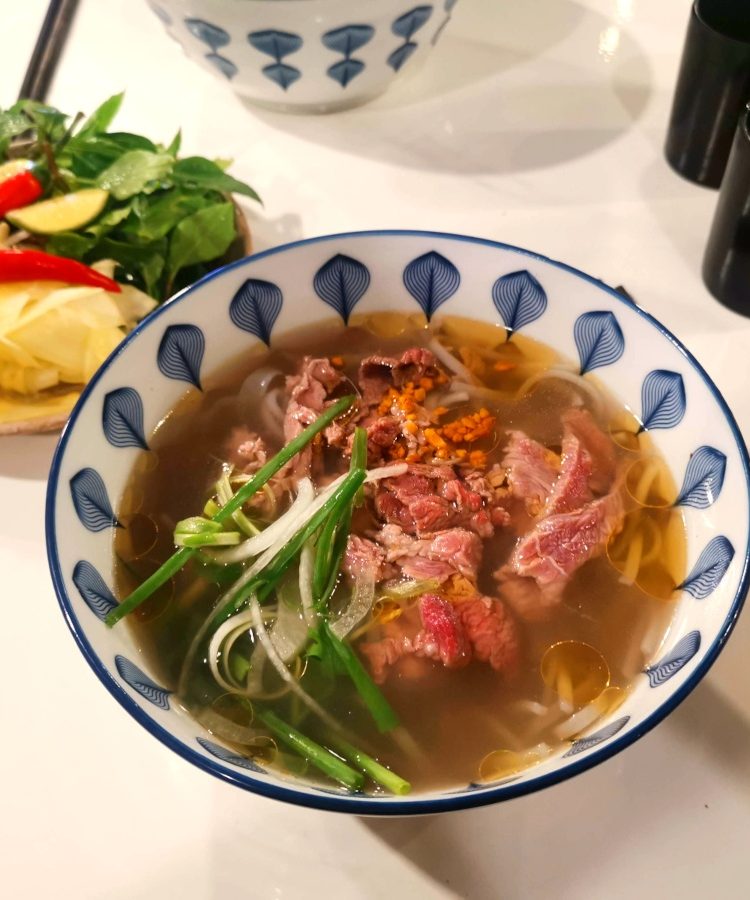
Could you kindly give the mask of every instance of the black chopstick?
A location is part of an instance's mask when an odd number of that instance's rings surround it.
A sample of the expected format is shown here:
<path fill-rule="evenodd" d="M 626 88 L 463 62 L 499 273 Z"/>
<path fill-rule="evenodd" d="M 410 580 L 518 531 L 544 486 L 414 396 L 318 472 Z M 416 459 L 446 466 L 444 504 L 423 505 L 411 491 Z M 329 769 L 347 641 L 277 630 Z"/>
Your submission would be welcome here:
<path fill-rule="evenodd" d="M 79 0 L 50 0 L 49 5 L 20 90 L 19 99 L 29 99 L 44 102 L 70 29 L 78 4 Z"/>

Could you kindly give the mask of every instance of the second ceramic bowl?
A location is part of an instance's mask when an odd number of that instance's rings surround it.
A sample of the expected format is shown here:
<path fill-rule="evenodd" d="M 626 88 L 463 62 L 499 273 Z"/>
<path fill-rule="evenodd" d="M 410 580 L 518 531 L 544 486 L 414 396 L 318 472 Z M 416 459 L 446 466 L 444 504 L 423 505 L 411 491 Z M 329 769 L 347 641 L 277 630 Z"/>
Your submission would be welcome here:
<path fill-rule="evenodd" d="M 274 0 L 149 0 L 149 4 L 188 56 L 229 81 L 236 92 L 257 104 L 288 111 L 326 112 L 358 105 L 382 93 L 404 68 L 427 55 L 447 25 L 457 0 L 438 0 L 434 3 L 416 4 L 410 0 Z"/>

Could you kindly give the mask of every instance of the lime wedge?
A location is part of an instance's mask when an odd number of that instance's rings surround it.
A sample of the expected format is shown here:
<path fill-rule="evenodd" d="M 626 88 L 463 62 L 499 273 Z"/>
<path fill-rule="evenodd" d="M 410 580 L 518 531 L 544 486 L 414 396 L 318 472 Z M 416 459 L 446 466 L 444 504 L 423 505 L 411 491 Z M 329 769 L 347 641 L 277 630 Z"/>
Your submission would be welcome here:
<path fill-rule="evenodd" d="M 16 175 L 32 166 L 32 162 L 27 159 L 18 158 L 6 162 L 0 165 L 0 183 Z"/>
<path fill-rule="evenodd" d="M 97 188 L 90 188 L 38 202 L 23 208 L 9 211 L 5 218 L 15 226 L 33 233 L 46 234 L 79 229 L 98 216 L 103 210 L 109 195 L 107 191 Z"/>

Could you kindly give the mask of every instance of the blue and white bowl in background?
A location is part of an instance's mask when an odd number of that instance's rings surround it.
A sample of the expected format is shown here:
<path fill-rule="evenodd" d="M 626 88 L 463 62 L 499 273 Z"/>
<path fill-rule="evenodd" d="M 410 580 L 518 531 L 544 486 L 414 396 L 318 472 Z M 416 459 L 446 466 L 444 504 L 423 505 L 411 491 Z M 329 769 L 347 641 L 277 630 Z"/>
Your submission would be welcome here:
<path fill-rule="evenodd" d="M 229 82 L 235 92 L 258 104 L 290 111 L 323 112 L 359 105 L 383 92 L 404 68 L 415 66 L 434 47 L 448 23 L 457 0 L 434 0 L 425 4 L 412 0 L 229 0 L 147 0 L 171 36 L 181 44 L 187 55 Z"/>
<path fill-rule="evenodd" d="M 732 630 L 748 587 L 750 480 L 747 452 L 736 424 L 719 391 L 689 352 L 652 317 L 606 285 L 564 264 L 506 245 L 454 235 L 393 231 L 339 235 L 303 241 L 260 253 L 214 272 L 154 312 L 133 331 L 93 377 L 75 407 L 55 455 L 48 490 L 46 520 L 49 561 L 56 592 L 73 636 L 95 673 L 120 704 L 167 747 L 212 774 L 251 791 L 303 805 L 360 814 L 432 813 L 486 804 L 528 793 L 584 771 L 634 742 L 677 706 L 707 672 Z M 404 798 L 348 796 L 260 768 L 222 745 L 182 712 L 176 698 L 147 670 L 124 624 L 109 630 L 102 620 L 114 605 L 112 529 L 127 526 L 116 519 L 118 504 L 134 464 L 148 464 L 150 435 L 164 416 L 187 393 L 199 391 L 210 373 L 254 346 L 271 344 L 288 329 L 375 310 L 409 311 L 437 320 L 444 314 L 473 317 L 546 342 L 575 363 L 584 378 L 597 377 L 625 403 L 669 461 L 680 491 L 675 503 L 684 513 L 688 542 L 688 574 L 680 587 L 672 624 L 659 650 L 621 706 L 605 720 L 534 767 L 503 781 Z"/>

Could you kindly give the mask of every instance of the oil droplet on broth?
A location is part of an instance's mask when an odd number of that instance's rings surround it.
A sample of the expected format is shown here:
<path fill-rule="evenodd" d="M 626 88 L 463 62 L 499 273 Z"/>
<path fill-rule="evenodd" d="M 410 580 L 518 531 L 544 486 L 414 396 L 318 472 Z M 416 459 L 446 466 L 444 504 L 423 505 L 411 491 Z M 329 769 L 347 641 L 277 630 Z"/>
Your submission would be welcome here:
<path fill-rule="evenodd" d="M 124 520 L 125 530 L 122 538 L 123 550 L 130 560 L 136 560 L 146 556 L 155 546 L 158 540 L 159 528 L 153 517 L 139 512 Z"/>
<path fill-rule="evenodd" d="M 609 684 L 610 672 L 606 661 L 600 652 L 588 644 L 580 641 L 571 640 L 555 643 L 545 651 L 540 664 L 540 672 L 545 685 L 555 691 L 561 699 L 576 708 L 586 705 L 597 698 Z"/>
<path fill-rule="evenodd" d="M 478 772 L 479 780 L 483 782 L 492 782 L 518 773 L 528 768 L 530 764 L 529 754 L 506 750 L 497 750 L 489 753 L 480 761 Z"/>

